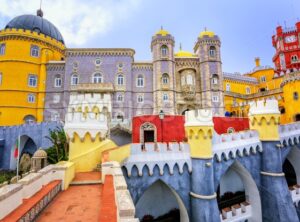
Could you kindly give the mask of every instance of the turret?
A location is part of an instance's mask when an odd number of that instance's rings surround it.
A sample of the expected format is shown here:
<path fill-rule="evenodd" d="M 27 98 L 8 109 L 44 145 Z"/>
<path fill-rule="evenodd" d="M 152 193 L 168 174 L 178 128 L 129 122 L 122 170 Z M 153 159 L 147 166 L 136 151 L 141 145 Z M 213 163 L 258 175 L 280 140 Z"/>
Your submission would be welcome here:
<path fill-rule="evenodd" d="M 154 114 L 158 114 L 162 110 L 168 114 L 175 114 L 175 72 L 174 49 L 174 45 L 175 43 L 174 38 L 167 30 L 161 29 L 152 37 L 151 48 L 152 53 L 153 57 L 153 87 L 154 95 L 153 93 L 154 105 Z"/>
<path fill-rule="evenodd" d="M 201 74 L 200 72 L 201 82 L 201 91 L 202 103 L 201 105 L 203 109 L 212 109 L 214 115 L 218 115 L 220 116 L 224 115 L 224 107 L 223 84 L 223 77 L 221 57 L 220 49 L 221 45 L 221 42 L 218 36 L 213 32 L 205 30 L 206 31 L 201 32 L 194 47 L 194 51 L 199 58 L 200 62 L 200 66 Z"/>
<path fill-rule="evenodd" d="M 276 100 L 267 100 L 265 101 L 259 101 L 255 103 L 250 104 L 249 116 L 250 122 L 250 128 L 259 132 L 259 136 L 261 141 L 278 141 L 279 139 L 279 131 L 278 126 L 280 123 L 280 112 L 278 106 L 278 101 Z"/>
<path fill-rule="evenodd" d="M 191 158 L 212 158 L 212 141 L 213 127 L 212 114 L 211 110 L 193 110 L 185 112 L 185 128 L 186 134 L 191 151 Z"/>

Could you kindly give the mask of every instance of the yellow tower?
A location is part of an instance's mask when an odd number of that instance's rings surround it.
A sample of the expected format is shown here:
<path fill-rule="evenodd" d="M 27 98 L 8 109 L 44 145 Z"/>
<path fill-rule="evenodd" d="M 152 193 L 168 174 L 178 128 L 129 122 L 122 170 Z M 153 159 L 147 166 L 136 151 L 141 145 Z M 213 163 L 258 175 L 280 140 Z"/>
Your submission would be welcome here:
<path fill-rule="evenodd" d="M 278 107 L 278 101 L 274 99 L 275 100 L 268 100 L 264 101 L 262 100 L 255 103 L 250 104 L 249 116 L 250 122 L 250 129 L 259 131 L 259 136 L 261 141 L 277 141 L 280 139 L 279 136 L 279 132 L 278 127 L 280 123 L 280 113 Z"/>
<path fill-rule="evenodd" d="M 33 15 L 25 15 L 19 16 L 11 20 L 0 33 L 0 126 L 21 124 L 32 121 L 42 122 L 43 118 L 45 98 L 46 80 L 46 65 L 49 60 L 64 60 L 64 53 L 65 47 L 63 37 L 54 25 L 42 17 L 42 13 L 39 9 L 37 16 Z"/>
<path fill-rule="evenodd" d="M 212 110 L 193 110 L 185 112 L 185 129 L 186 135 L 188 139 L 188 142 L 190 146 L 191 158 L 198 158 L 207 159 L 212 158 L 212 137 L 214 125 L 212 119 Z"/>
<path fill-rule="evenodd" d="M 283 116 L 284 120 L 283 123 L 290 123 L 296 121 L 300 121 L 300 72 L 298 71 L 299 72 L 288 73 L 284 75 L 283 81 L 281 85 L 283 90 L 284 104 L 285 104 L 282 116 Z"/>

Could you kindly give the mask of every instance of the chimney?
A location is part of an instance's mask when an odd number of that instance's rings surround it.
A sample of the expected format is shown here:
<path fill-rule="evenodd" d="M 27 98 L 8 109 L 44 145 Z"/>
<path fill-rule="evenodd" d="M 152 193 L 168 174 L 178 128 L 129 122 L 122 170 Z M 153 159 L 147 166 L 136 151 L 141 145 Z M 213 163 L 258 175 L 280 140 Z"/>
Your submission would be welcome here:
<path fill-rule="evenodd" d="M 258 57 L 256 57 L 255 60 L 256 67 L 260 67 L 261 66 L 260 62 L 260 58 Z"/>

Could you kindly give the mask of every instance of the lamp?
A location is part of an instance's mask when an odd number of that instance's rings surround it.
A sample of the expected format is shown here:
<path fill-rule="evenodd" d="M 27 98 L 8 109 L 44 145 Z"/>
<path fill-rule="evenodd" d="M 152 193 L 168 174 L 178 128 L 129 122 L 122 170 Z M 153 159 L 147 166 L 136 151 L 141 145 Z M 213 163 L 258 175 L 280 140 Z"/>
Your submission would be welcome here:
<path fill-rule="evenodd" d="M 159 114 L 159 118 L 161 121 L 161 125 L 162 133 L 161 131 L 162 137 L 162 143 L 163 141 L 163 121 L 165 114 L 163 111 L 164 110 L 160 110 Z"/>

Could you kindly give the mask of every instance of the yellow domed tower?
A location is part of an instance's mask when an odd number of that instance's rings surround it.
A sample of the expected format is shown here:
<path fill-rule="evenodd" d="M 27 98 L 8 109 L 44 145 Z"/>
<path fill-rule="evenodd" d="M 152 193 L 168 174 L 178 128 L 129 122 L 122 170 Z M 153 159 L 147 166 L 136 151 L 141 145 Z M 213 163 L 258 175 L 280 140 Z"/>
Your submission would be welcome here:
<path fill-rule="evenodd" d="M 43 18 L 43 12 L 39 9 L 37 15 L 21 15 L 11 20 L 0 33 L 0 126 L 4 126 L 17 125 L 33 121 L 42 122 L 43 118 L 45 98 L 46 80 L 46 65 L 49 60 L 64 60 L 65 43 L 62 36 L 58 29 L 50 22 Z"/>

